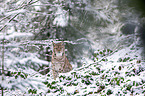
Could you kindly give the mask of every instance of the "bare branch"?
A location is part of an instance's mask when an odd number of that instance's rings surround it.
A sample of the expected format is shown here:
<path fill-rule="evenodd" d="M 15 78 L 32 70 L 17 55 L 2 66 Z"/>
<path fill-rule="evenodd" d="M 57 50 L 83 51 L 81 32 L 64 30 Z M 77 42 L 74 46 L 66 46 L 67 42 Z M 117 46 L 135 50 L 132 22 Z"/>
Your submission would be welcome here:
<path fill-rule="evenodd" d="M 15 9 L 10 10 L 6 11 L 9 12 L 17 10 L 23 8 L 27 6 L 35 3 L 39 1 L 39 0 L 32 2 L 31 1 L 33 0 L 30 0 L 27 4 L 23 4 L 23 5 Z"/>
<path fill-rule="evenodd" d="M 9 15 L 5 17 L 0 20 L 0 22 L 4 20 L 5 19 L 6 19 L 10 16 L 12 15 Z"/>
<path fill-rule="evenodd" d="M 10 23 L 16 16 L 20 14 L 21 13 L 19 13 L 15 14 L 11 19 L 9 19 L 8 23 Z M 1 31 L 7 26 L 7 22 L 0 30 Z"/>
<path fill-rule="evenodd" d="M 1 56 L 2 62 L 1 61 L 2 65 L 1 63 L 2 67 L 1 65 L 2 68 L 2 73 L 1 71 L 2 75 L 2 81 L 4 81 L 4 47 L 5 49 L 4 42 L 4 33 L 3 31 L 3 35 L 2 46 L 2 58 Z M 4 90 L 2 85 L 1 90 L 2 92 L 2 96 L 4 96 Z"/>

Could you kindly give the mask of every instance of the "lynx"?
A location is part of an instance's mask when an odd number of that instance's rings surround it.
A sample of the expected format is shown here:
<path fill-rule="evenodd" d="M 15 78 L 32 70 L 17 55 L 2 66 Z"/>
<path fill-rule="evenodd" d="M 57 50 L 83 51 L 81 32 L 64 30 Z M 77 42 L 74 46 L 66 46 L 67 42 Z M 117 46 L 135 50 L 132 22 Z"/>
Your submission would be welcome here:
<path fill-rule="evenodd" d="M 59 73 L 64 73 L 68 72 L 72 70 L 72 66 L 69 62 L 66 56 L 65 55 L 65 48 L 63 40 L 62 42 L 58 43 L 57 44 L 53 42 L 53 48 L 52 59 L 51 63 L 52 61 L 52 67 L 53 77 L 56 81 L 56 77 L 57 78 Z"/>

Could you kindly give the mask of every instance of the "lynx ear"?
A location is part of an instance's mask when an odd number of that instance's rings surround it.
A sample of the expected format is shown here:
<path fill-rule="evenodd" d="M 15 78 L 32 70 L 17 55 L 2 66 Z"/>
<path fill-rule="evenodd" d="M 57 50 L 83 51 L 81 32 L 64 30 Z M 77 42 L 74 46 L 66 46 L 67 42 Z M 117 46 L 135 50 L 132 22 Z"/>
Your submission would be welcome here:
<path fill-rule="evenodd" d="M 62 40 L 61 45 L 64 45 L 64 41 L 63 42 Z"/>

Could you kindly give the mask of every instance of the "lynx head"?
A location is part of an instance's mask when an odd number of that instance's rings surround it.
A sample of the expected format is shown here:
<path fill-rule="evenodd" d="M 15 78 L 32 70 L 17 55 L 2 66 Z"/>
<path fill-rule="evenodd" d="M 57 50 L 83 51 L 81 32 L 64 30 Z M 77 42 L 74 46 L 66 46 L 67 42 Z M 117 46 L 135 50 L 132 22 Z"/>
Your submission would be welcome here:
<path fill-rule="evenodd" d="M 65 48 L 63 40 L 62 42 L 58 43 L 54 43 L 53 41 L 53 51 L 55 56 L 58 57 L 62 57 L 64 55 L 65 51 Z"/>

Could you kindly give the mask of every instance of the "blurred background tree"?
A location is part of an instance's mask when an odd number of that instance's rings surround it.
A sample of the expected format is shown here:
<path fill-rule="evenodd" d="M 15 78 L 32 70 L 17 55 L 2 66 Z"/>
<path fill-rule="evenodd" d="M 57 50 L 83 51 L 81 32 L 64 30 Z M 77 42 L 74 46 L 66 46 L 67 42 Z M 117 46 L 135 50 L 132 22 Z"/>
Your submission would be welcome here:
<path fill-rule="evenodd" d="M 5 60 L 4 67 L 0 70 L 4 69 L 6 73 L 3 81 L 1 78 L 1 82 L 6 82 L 0 85 L 0 87 L 4 89 L 13 89 L 17 88 L 21 89 L 25 88 L 24 92 L 33 93 L 37 90 L 42 88 L 43 84 L 34 84 L 35 81 L 39 82 L 39 80 L 45 81 L 45 75 L 50 76 L 50 65 L 52 49 L 51 42 L 54 41 L 65 41 L 67 51 L 66 52 L 69 60 L 75 69 L 76 68 L 81 66 L 84 64 L 89 64 L 93 62 L 95 58 L 94 52 L 100 52 L 97 50 L 104 49 L 110 49 L 113 51 L 119 50 L 131 46 L 132 50 L 139 51 L 137 50 L 143 51 L 141 48 L 143 43 L 140 37 L 144 38 L 144 16 L 138 11 L 134 10 L 135 5 L 130 3 L 132 1 L 120 0 L 58 0 L 0 0 L 0 39 L 1 41 L 0 46 L 1 50 L 4 43 L 4 50 L 3 48 L 4 55 L 0 55 Z M 143 57 L 144 53 L 141 54 Z M 6 74 L 11 74 L 7 76 Z M 0 62 L 2 63 L 2 59 Z M 28 87 L 31 86 L 31 88 Z"/>

